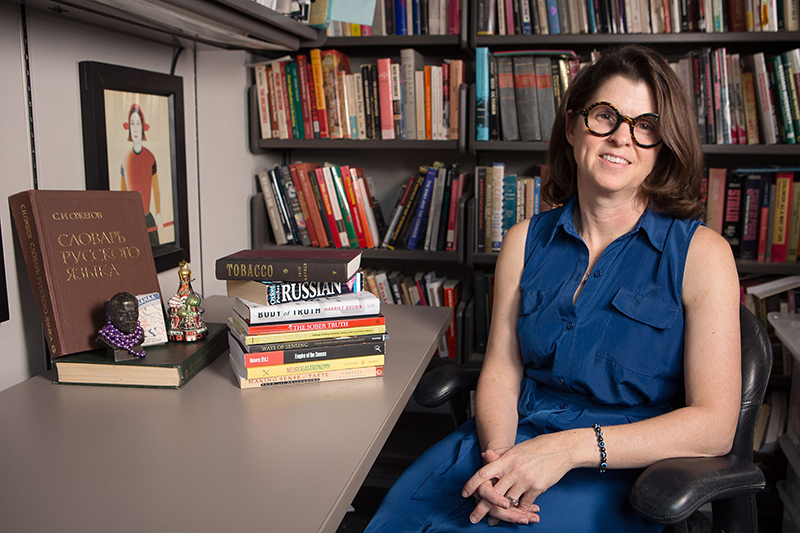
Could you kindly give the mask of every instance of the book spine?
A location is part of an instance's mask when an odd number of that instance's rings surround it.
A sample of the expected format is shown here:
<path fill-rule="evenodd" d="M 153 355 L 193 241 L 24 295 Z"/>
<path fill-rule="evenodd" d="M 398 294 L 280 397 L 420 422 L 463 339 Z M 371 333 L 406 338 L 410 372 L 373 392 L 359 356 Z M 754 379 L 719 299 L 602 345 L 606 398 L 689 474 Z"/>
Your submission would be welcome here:
<path fill-rule="evenodd" d="M 771 196 L 771 190 L 772 186 L 770 177 L 767 175 L 762 177 L 762 186 L 760 198 L 761 202 L 759 218 L 758 257 L 757 262 L 765 262 L 769 245 L 769 229 L 771 218 L 770 214 Z"/>
<path fill-rule="evenodd" d="M 386 329 L 385 325 L 359 327 L 353 328 L 345 328 L 334 330 L 311 331 L 258 335 L 246 335 L 232 320 L 228 320 L 229 326 L 235 328 L 240 332 L 246 345 L 268 344 L 294 342 L 309 340 L 316 340 L 359 335 L 369 335 L 382 334 L 386 333 Z"/>
<path fill-rule="evenodd" d="M 239 259 L 233 259 L 219 258 L 216 263 L 215 273 L 218 280 L 258 280 L 291 281 L 303 282 L 312 279 L 318 281 L 347 282 L 347 263 L 329 258 L 321 261 L 309 262 L 301 260 L 283 259 L 259 259 L 255 258 Z"/>
<path fill-rule="evenodd" d="M 318 187 L 314 178 L 308 176 L 308 169 L 313 173 L 314 169 L 303 164 L 297 165 L 297 172 L 300 183 L 306 199 L 307 206 L 311 216 L 312 223 L 314 226 L 317 239 L 320 247 L 330 247 L 329 231 L 326 227 L 322 217 L 324 209 L 320 201 Z"/>
<path fill-rule="evenodd" d="M 412 140 L 416 140 L 416 111 L 414 74 L 420 65 L 421 61 L 417 61 L 416 56 L 419 55 L 414 49 L 407 48 L 400 51 L 403 82 L 403 99 L 405 114 L 405 134 L 407 139 Z"/>
<path fill-rule="evenodd" d="M 382 316 L 347 317 L 334 320 L 324 320 L 314 313 L 322 306 L 311 305 L 312 301 L 304 301 L 272 306 L 265 306 L 274 309 L 274 317 L 286 319 L 277 321 L 277 323 L 249 325 L 237 316 L 233 317 L 234 321 L 240 320 L 240 330 L 247 335 L 263 335 L 275 333 L 284 333 L 304 331 L 317 331 L 358 327 L 384 325 L 386 320 Z M 286 322 L 295 319 L 298 315 L 303 316 L 311 314 L 315 316 L 315 320 L 306 322 Z M 372 305 L 373 309 L 380 306 Z M 370 302 L 378 302 L 371 299 Z"/>
<path fill-rule="evenodd" d="M 475 95 L 476 101 L 476 141 L 489 141 L 489 110 L 488 106 L 489 90 L 489 52 L 487 47 L 479 47 L 476 51 L 476 91 Z"/>
<path fill-rule="evenodd" d="M 258 173 L 258 178 L 261 188 L 268 216 L 275 240 L 278 245 L 286 244 L 288 242 L 281 219 L 279 211 L 272 191 L 272 187 L 268 175 L 268 171 L 262 171 Z"/>
<path fill-rule="evenodd" d="M 310 246 L 311 242 L 295 187 L 292 181 L 290 171 L 288 166 L 282 165 L 280 169 L 281 178 L 280 179 L 283 189 L 285 197 L 289 203 L 291 214 L 294 218 L 294 223 L 301 241 L 304 246 Z"/>
<path fill-rule="evenodd" d="M 291 179 L 302 214 L 305 227 L 312 246 L 319 247 L 319 241 L 316 234 L 316 228 L 312 218 L 311 213 L 305 192 L 297 171 L 296 165 L 292 164 L 289 168 Z M 313 199 L 310 196 L 309 200 Z"/>
<path fill-rule="evenodd" d="M 405 139 L 404 124 L 403 101 L 403 92 L 400 65 L 392 62 L 391 68 L 392 111 L 394 134 L 394 139 Z"/>
<path fill-rule="evenodd" d="M 475 216 L 476 234 L 476 253 L 485 253 L 485 236 L 486 232 L 485 219 L 486 183 L 487 167 L 480 166 L 475 168 L 475 200 L 476 212 Z"/>
<path fill-rule="evenodd" d="M 247 379 L 253 379 L 285 376 L 295 374 L 302 374 L 316 372 L 324 372 L 367 367 L 384 366 L 385 358 L 383 354 L 358 357 L 353 357 L 320 361 L 316 362 L 306 362 L 281 365 L 273 365 L 258 367 L 245 368 L 245 372 Z"/>
<path fill-rule="evenodd" d="M 728 241 L 733 251 L 734 257 L 738 257 L 740 252 L 741 240 L 742 194 L 742 190 L 744 185 L 742 176 L 736 173 L 732 173 L 727 176 L 725 194 L 725 211 L 723 220 L 722 233 L 723 237 Z"/>
<path fill-rule="evenodd" d="M 402 185 L 398 192 L 397 198 L 389 217 L 389 223 L 385 231 L 382 235 L 381 244 L 381 248 L 387 248 L 397 226 L 412 186 L 416 178 L 411 177 L 407 183 Z"/>
<path fill-rule="evenodd" d="M 59 325 L 60 321 L 56 314 L 52 293 L 52 280 L 48 277 L 49 268 L 39 235 L 40 231 L 40 216 L 31 191 L 19 193 L 9 197 L 9 203 L 12 216 L 34 294 L 37 307 L 43 327 L 43 331 L 48 351 L 51 357 L 57 357 L 64 354 L 63 343 L 59 333 L 60 329 Z"/>
<path fill-rule="evenodd" d="M 551 60 L 547 57 L 535 57 L 534 64 L 539 110 L 540 129 L 542 141 L 549 141 L 552 128 L 555 118 L 555 104 L 553 88 Z"/>
<path fill-rule="evenodd" d="M 800 134 L 800 87 L 798 87 L 797 81 L 800 77 L 800 72 L 796 72 L 792 65 L 792 61 L 790 53 L 785 52 L 781 54 L 787 90 L 795 136 L 796 141 Z"/>
<path fill-rule="evenodd" d="M 275 92 L 275 100 L 277 113 L 277 121 L 280 139 L 290 139 L 290 131 L 287 127 L 287 113 L 286 100 L 284 94 L 286 90 L 283 78 L 281 74 L 281 63 L 276 62 L 271 65 L 273 76 Z"/>
<path fill-rule="evenodd" d="M 249 345 L 245 344 L 245 340 L 246 336 L 238 329 L 234 327 L 228 331 L 238 342 L 245 353 L 254 353 L 287 350 L 324 348 L 331 346 L 337 346 L 350 344 L 384 342 L 388 340 L 389 335 L 385 333 L 354 336 L 345 336 L 314 340 L 304 340 L 293 342 L 282 342 L 266 344 L 255 344 Z"/>
<path fill-rule="evenodd" d="M 330 241 L 335 248 L 341 248 L 342 244 L 340 238 L 339 229 L 327 187 L 326 179 L 322 168 L 316 168 L 314 171 L 314 182 L 316 182 L 318 188 L 320 200 L 322 203 L 328 224 L 326 226 L 329 232 L 328 235 Z"/>
<path fill-rule="evenodd" d="M 708 192 L 706 220 L 708 227 L 722 235 L 723 227 L 725 201 L 726 169 L 722 168 L 711 168 L 708 172 Z"/>
<path fill-rule="evenodd" d="M 315 361 L 370 356 L 385 353 L 385 342 L 371 343 L 349 344 L 322 348 L 282 350 L 250 353 L 237 349 L 237 358 L 245 368 L 291 364 L 295 364 Z M 228 342 L 239 342 L 232 338 Z"/>
<path fill-rule="evenodd" d="M 255 71 L 259 124 L 259 129 L 262 139 L 270 139 L 272 135 L 268 98 L 268 87 L 266 77 L 266 65 L 256 65 Z"/>
<path fill-rule="evenodd" d="M 291 91 L 290 69 L 288 67 L 289 63 L 285 62 L 279 62 L 279 68 L 282 91 L 283 101 L 285 112 L 285 116 L 288 138 L 293 139 L 298 138 L 294 117 L 294 103 Z"/>
<path fill-rule="evenodd" d="M 800 183 L 797 182 L 800 180 L 800 174 L 796 174 L 793 179 L 792 189 L 790 203 L 790 211 L 786 262 L 796 262 L 798 254 L 798 239 L 800 239 Z"/>
<path fill-rule="evenodd" d="M 338 234 L 338 240 L 342 248 L 350 248 L 350 241 L 344 218 L 343 207 L 340 203 L 339 198 L 333 178 L 331 168 L 327 167 L 322 169 L 326 189 L 335 222 L 334 226 Z"/>
<path fill-rule="evenodd" d="M 762 187 L 761 182 L 762 178 L 759 174 L 746 175 L 744 188 L 745 189 L 743 215 L 742 238 L 739 255 L 740 259 L 756 260 L 758 255 L 759 219 L 761 204 L 761 200 L 760 196 Z"/>
<path fill-rule="evenodd" d="M 337 87 L 341 122 L 342 138 L 346 139 L 353 138 L 353 133 L 357 139 L 357 128 L 353 132 L 351 117 L 351 105 L 350 94 L 348 87 L 347 79 L 349 75 L 342 70 L 336 70 L 337 82 Z"/>
<path fill-rule="evenodd" d="M 373 112 L 373 107 L 372 100 L 376 97 L 372 92 L 372 87 L 370 79 L 369 65 L 361 65 L 361 77 L 363 88 L 362 88 L 364 103 L 365 139 L 374 139 Z"/>
<path fill-rule="evenodd" d="M 176 388 L 180 388 L 187 383 L 201 371 L 209 365 L 223 352 L 227 349 L 227 340 L 224 334 L 210 334 L 207 338 L 205 345 L 200 349 L 187 365 L 179 368 L 179 382 Z"/>
<path fill-rule="evenodd" d="M 307 91 L 311 113 L 311 119 L 313 138 L 321 138 L 321 134 L 319 118 L 319 114 L 317 100 L 317 95 L 313 80 L 313 69 L 310 60 L 305 59 Z"/>
<path fill-rule="evenodd" d="M 298 383 L 310 383 L 336 381 L 383 376 L 383 366 L 368 367 L 334 371 L 307 373 L 276 377 L 248 379 L 240 373 L 232 357 L 229 360 L 232 368 L 237 375 L 241 389 L 246 389 L 267 387 L 293 384 Z"/>
<path fill-rule="evenodd" d="M 414 218 L 407 246 L 408 250 L 415 250 L 417 247 L 424 219 L 427 211 L 437 173 L 435 167 L 429 167 L 423 184 L 420 198 Z"/>
<path fill-rule="evenodd" d="M 491 230 L 491 252 L 499 252 L 502 244 L 503 231 L 503 197 L 505 165 L 500 163 L 495 163 L 492 168 L 492 207 Z"/>
<path fill-rule="evenodd" d="M 398 243 L 402 229 L 406 224 L 406 220 L 408 220 L 414 201 L 418 194 L 427 173 L 427 169 L 424 169 L 424 174 L 421 168 L 420 174 L 410 182 L 406 194 L 406 198 L 399 215 L 397 223 L 388 242 L 387 247 L 391 249 Z"/>
<path fill-rule="evenodd" d="M 547 20 L 549 31 L 549 33 L 554 35 L 561 34 L 561 28 L 558 1 L 556 0 L 546 0 L 545 4 L 546 6 Z"/>
<path fill-rule="evenodd" d="M 496 58 L 493 54 L 489 54 L 489 83 L 488 104 L 489 126 L 489 140 L 500 140 L 500 129 L 499 102 L 497 86 L 497 63 Z"/>
<path fill-rule="evenodd" d="M 780 172 L 776 174 L 775 180 L 776 192 L 773 219 L 773 228 L 771 244 L 771 262 L 785 262 L 787 254 L 790 210 L 791 208 L 790 203 L 792 191 L 793 174 L 788 172 Z"/>
<path fill-rule="evenodd" d="M 772 56 L 768 59 L 768 67 L 776 102 L 776 110 L 778 114 L 781 127 L 782 137 L 783 142 L 787 144 L 795 144 L 796 140 L 791 108 L 791 103 L 788 91 L 788 87 L 783 66 L 782 60 L 780 55 Z"/>
<path fill-rule="evenodd" d="M 353 218 L 344 188 L 342 180 L 340 167 L 330 167 L 330 174 L 334 192 L 340 208 L 341 214 L 345 229 L 346 238 L 350 248 L 358 248 L 359 244 L 353 223 Z"/>
<path fill-rule="evenodd" d="M 303 130 L 305 139 L 311 139 L 315 138 L 314 128 L 312 115 L 311 102 L 307 72 L 308 74 L 306 56 L 300 54 L 297 58 L 297 68 L 299 96 L 302 113 Z"/>
<path fill-rule="evenodd" d="M 364 88 L 363 80 L 361 72 L 353 73 L 353 86 L 355 94 L 356 112 L 358 140 L 367 140 L 366 130 L 365 95 L 363 90 Z"/>
<path fill-rule="evenodd" d="M 266 66 L 267 98 L 270 110 L 271 136 L 274 139 L 280 139 L 280 130 L 278 122 L 278 115 L 274 71 L 270 66 Z"/>
<path fill-rule="evenodd" d="M 381 126 L 381 138 L 385 140 L 390 140 L 395 138 L 394 124 L 393 99 L 391 67 L 391 60 L 387 58 L 382 58 L 377 61 L 378 75 L 378 90 L 380 106 Z"/>
<path fill-rule="evenodd" d="M 497 73 L 498 81 L 497 81 L 499 97 L 502 140 L 507 141 L 517 141 L 520 139 L 518 125 L 513 66 L 511 57 L 497 57 Z"/>
<path fill-rule="evenodd" d="M 312 79 L 314 87 L 314 91 L 319 123 L 320 138 L 329 138 L 329 134 L 327 110 L 324 86 L 324 80 L 322 68 L 321 53 L 320 49 L 313 49 L 309 52 L 312 71 Z"/>
<path fill-rule="evenodd" d="M 742 94 L 745 118 L 746 140 L 749 145 L 759 144 L 760 140 L 758 123 L 757 110 L 754 81 L 752 72 L 742 72 Z"/>
<path fill-rule="evenodd" d="M 462 185 L 466 177 L 462 175 L 452 181 L 452 188 L 450 196 L 450 206 L 448 212 L 448 217 L 445 244 L 445 250 L 452 251 L 456 250 L 457 234 L 457 227 L 458 205 L 461 195 Z"/>
<path fill-rule="evenodd" d="M 362 248 L 368 248 L 366 234 L 368 230 L 363 223 L 364 220 L 356 197 L 351 170 L 355 170 L 348 167 L 341 167 L 340 171 L 341 175 L 341 181 L 343 186 L 344 192 L 350 211 L 352 222 L 356 237 L 357 247 Z"/>
<path fill-rule="evenodd" d="M 362 224 L 369 230 L 366 232 L 367 242 L 368 248 L 374 248 L 378 247 L 380 235 L 378 223 L 371 205 L 371 201 L 365 179 L 358 175 L 353 181 L 357 200 L 362 216 Z"/>

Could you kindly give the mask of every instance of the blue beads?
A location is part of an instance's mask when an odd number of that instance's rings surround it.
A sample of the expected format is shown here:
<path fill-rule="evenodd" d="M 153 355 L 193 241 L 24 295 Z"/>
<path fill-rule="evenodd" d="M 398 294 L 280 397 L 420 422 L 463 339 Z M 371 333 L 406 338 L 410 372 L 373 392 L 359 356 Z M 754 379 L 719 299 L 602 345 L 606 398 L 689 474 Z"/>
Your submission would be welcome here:
<path fill-rule="evenodd" d="M 601 427 L 597 424 L 595 422 L 592 426 L 596 434 L 601 460 L 600 458 L 599 473 L 605 473 L 607 468 L 607 456 Z"/>

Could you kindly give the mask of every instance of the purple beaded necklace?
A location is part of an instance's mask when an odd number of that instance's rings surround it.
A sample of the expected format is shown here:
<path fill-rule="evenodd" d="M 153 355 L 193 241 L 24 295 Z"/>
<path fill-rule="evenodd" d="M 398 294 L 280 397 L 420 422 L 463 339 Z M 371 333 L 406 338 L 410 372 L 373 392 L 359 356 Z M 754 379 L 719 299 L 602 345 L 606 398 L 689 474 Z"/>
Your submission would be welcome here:
<path fill-rule="evenodd" d="M 133 351 L 132 348 L 144 340 L 144 332 L 142 327 L 137 324 L 137 326 L 133 333 L 125 333 L 114 326 L 110 319 L 105 326 L 97 333 L 111 345 L 126 350 L 131 354 L 140 357 L 146 356 L 144 350 L 140 353 Z"/>

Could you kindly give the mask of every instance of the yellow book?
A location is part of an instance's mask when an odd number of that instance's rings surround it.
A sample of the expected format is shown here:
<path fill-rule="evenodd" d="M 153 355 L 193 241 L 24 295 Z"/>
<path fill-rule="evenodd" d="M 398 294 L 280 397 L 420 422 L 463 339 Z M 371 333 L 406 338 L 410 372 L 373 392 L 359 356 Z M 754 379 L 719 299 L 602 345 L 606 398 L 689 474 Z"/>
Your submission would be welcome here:
<path fill-rule="evenodd" d="M 313 361 L 301 363 L 296 363 L 280 365 L 271 365 L 256 367 L 249 367 L 244 369 L 246 379 L 256 379 L 285 376 L 300 374 L 335 371 L 368 367 L 383 366 L 385 361 L 385 354 L 377 354 L 377 355 Z"/>
<path fill-rule="evenodd" d="M 386 325 L 366 326 L 325 330 L 305 331 L 300 331 L 288 333 L 284 333 L 257 335 L 248 335 L 242 330 L 240 326 L 229 317 L 228 322 L 229 327 L 236 330 L 240 335 L 246 345 L 267 344 L 282 342 L 289 342 L 341 337 L 346 336 L 386 333 Z"/>

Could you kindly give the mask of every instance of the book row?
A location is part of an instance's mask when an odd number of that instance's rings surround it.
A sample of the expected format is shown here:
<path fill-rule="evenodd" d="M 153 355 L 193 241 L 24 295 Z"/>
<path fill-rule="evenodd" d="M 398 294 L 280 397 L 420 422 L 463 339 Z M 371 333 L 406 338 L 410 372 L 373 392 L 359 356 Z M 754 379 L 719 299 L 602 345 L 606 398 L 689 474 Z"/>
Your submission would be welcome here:
<path fill-rule="evenodd" d="M 762 262 L 797 262 L 800 230 L 800 172 L 786 171 L 769 172 L 749 171 L 744 169 L 732 170 L 721 168 L 709 168 L 706 197 L 707 205 L 706 220 L 708 227 L 718 232 L 730 243 L 736 258 Z"/>
<path fill-rule="evenodd" d="M 462 285 L 460 280 L 437 276 L 436 271 L 420 272 L 408 274 L 396 269 L 379 269 L 369 268 L 364 270 L 367 290 L 379 298 L 383 304 L 392 305 L 419 305 L 440 307 L 444 306 L 453 308 L 454 312 L 450 325 L 440 341 L 437 351 L 439 357 L 461 359 L 458 355 L 460 343 L 457 339 L 463 334 L 458 330 L 455 309 L 461 302 L 469 299 L 468 290 L 462 291 Z"/>
<path fill-rule="evenodd" d="M 623 2 L 612 0 L 477 0 L 477 35 L 583 34 L 606 33 L 612 34 L 649 33 L 716 32 L 797 31 L 800 27 L 798 20 L 798 0 L 657 0 L 630 0 Z"/>
<path fill-rule="evenodd" d="M 349 57 L 337 50 L 311 50 L 308 55 L 298 55 L 296 59 L 284 58 L 255 66 L 255 73 L 260 133 L 263 139 L 383 139 L 436 140 L 459 139 L 460 86 L 465 82 L 464 61 L 446 59 L 439 65 L 425 65 L 423 56 L 411 48 L 400 50 L 400 62 L 381 57 L 375 64 L 364 64 L 352 69 Z"/>
<path fill-rule="evenodd" d="M 386 225 L 370 179 L 364 175 L 364 169 L 346 166 L 321 165 L 312 163 L 300 163 L 288 165 L 281 165 L 259 173 L 258 178 L 276 244 L 301 244 L 305 246 L 345 248 L 371 248 L 379 246 L 381 235 L 385 234 Z"/>
<path fill-rule="evenodd" d="M 476 141 L 498 140 L 509 141 L 548 141 L 557 110 L 563 94 L 580 68 L 579 58 L 574 52 L 558 50 L 532 50 L 490 53 L 487 47 L 479 47 L 476 51 Z"/>
<path fill-rule="evenodd" d="M 381 36 L 394 35 L 456 35 L 461 33 L 461 27 L 462 7 L 461 0 L 376 0 L 372 25 L 368 26 L 334 21 L 329 25 L 327 33 L 328 37 L 353 37 L 377 35 Z"/>
<path fill-rule="evenodd" d="M 691 51 L 686 57 L 671 65 L 682 81 L 690 98 L 694 103 L 702 142 L 709 144 L 796 144 L 800 127 L 800 47 L 780 54 L 769 55 L 759 52 L 751 55 L 729 54 L 725 48 L 712 49 L 707 47 Z"/>
<path fill-rule="evenodd" d="M 499 252 L 505 234 L 513 225 L 522 220 L 551 209 L 551 205 L 541 201 L 540 192 L 542 181 L 542 176 L 524 176 L 506 172 L 505 163 L 496 163 L 491 166 L 475 166 L 475 204 L 476 208 L 475 225 L 475 253 Z M 546 178 L 546 167 L 542 167 L 542 171 Z"/>

